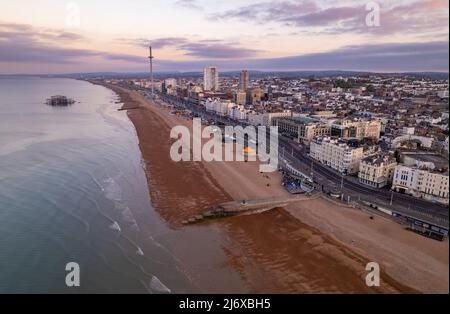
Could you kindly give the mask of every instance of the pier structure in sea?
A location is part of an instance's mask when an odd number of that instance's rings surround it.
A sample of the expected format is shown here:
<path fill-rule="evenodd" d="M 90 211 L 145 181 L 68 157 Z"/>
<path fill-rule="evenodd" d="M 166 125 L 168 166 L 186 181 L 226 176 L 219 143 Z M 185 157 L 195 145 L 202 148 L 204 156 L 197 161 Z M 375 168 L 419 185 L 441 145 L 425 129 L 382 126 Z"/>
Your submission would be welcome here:
<path fill-rule="evenodd" d="M 50 98 L 46 100 L 46 104 L 52 106 L 68 106 L 74 104 L 75 102 L 74 100 L 65 96 L 59 95 L 54 95 L 56 96 L 51 96 Z"/>

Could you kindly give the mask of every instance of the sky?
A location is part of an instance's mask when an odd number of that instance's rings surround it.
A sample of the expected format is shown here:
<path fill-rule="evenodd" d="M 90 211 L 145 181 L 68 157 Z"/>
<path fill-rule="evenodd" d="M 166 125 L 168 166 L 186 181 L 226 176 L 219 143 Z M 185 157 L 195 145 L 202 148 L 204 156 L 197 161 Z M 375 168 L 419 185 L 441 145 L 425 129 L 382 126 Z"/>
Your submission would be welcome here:
<path fill-rule="evenodd" d="M 312 70 L 349 70 L 383 72 L 433 71 L 448 72 L 449 38 L 449 5 L 447 0 L 386 0 L 370 1 L 350 0 L 226 0 L 80 0 L 76 1 L 48 0 L 32 1 L 28 0 L 0 1 L 0 74 L 41 74 L 95 72 L 142 72 L 148 70 L 148 45 L 152 45 L 155 58 L 155 71 L 201 71 L 204 66 L 215 65 L 223 71 L 244 69 L 273 71 Z"/>

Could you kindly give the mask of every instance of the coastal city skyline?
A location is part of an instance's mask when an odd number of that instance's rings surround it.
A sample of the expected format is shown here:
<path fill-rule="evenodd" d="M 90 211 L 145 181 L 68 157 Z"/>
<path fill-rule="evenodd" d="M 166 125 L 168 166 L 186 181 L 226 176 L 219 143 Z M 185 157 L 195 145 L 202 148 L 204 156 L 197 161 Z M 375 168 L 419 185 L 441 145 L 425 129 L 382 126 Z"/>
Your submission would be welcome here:
<path fill-rule="evenodd" d="M 107 71 L 118 72 L 141 72 L 147 70 L 142 64 L 142 52 L 151 44 L 158 53 L 158 57 L 155 61 L 155 71 L 198 71 L 206 64 L 219 66 L 223 71 L 242 69 L 276 71 L 299 70 L 349 70 L 387 72 L 433 71 L 448 72 L 448 2 L 440 0 L 364 1 L 319 1 L 301 0 L 264 2 L 260 0 L 242 1 L 203 1 L 199 0 L 157 1 L 137 1 L 130 5 L 118 0 L 102 4 L 79 0 L 68 2 L 48 0 L 35 3 L 16 1 L 3 4 L 0 16 L 0 74 L 42 74 Z M 367 24 L 368 15 L 374 23 Z M 18 10 L 25 5 L 28 10 Z M 184 23 L 177 23 L 181 18 Z"/>
<path fill-rule="evenodd" d="M 247 224 L 252 223 L 257 230 L 268 228 L 270 232 L 259 231 L 250 235 L 251 226 L 241 227 L 247 241 L 260 248 L 264 245 L 253 238 L 269 236 L 264 242 L 273 240 L 273 233 L 277 226 L 284 226 L 288 222 L 277 222 L 277 215 L 287 212 L 299 221 L 311 223 L 322 232 L 329 233 L 350 246 L 364 251 L 364 256 L 385 256 L 383 263 L 376 258 L 366 265 L 365 287 L 360 285 L 357 291 L 410 293 L 417 287 L 419 291 L 438 291 L 446 286 L 446 282 L 424 273 L 425 268 L 430 270 L 428 262 L 415 260 L 413 251 L 428 251 L 430 259 L 441 258 L 448 252 L 448 203 L 449 197 L 448 76 L 432 74 L 314 73 L 310 75 L 253 73 L 245 69 L 222 75 L 219 67 L 205 65 L 202 73 L 165 73 L 151 80 L 140 75 L 91 75 L 85 80 L 111 89 L 120 95 L 139 134 L 151 134 L 152 141 L 140 146 L 145 160 L 152 162 L 152 151 L 170 151 L 171 169 L 158 174 L 152 179 L 161 182 L 181 171 L 196 176 L 201 173 L 211 173 L 234 201 L 222 203 L 218 208 L 200 211 L 198 200 L 190 205 L 171 201 L 169 212 L 154 188 L 150 188 L 153 203 L 162 217 L 171 222 L 182 219 L 181 224 L 186 227 L 207 225 L 210 220 L 229 217 L 232 224 L 234 218 L 250 215 Z M 400 268 L 408 274 L 402 282 L 393 268 L 383 283 L 371 281 L 371 274 L 388 262 L 398 266 L 399 257 L 391 252 L 398 250 L 409 261 Z M 267 245 L 268 250 L 253 267 L 259 268 L 268 263 L 270 269 L 284 264 L 271 245 Z M 302 251 L 308 259 L 313 256 L 303 245 L 303 240 L 295 239 L 295 250 L 287 252 L 289 262 L 302 264 L 302 259 L 295 252 Z M 200 178 L 195 185 L 172 190 L 173 195 L 188 197 L 204 189 Z M 329 287 L 316 290 L 302 287 L 304 280 L 297 278 L 282 288 L 292 287 L 292 291 L 328 291 Z M 261 140 L 268 131 L 270 127 L 270 161 L 261 158 L 267 151 Z M 163 131 L 158 123 L 147 124 L 155 114 L 164 121 L 169 130 Z M 224 197 L 221 191 L 212 192 L 215 184 L 207 184 L 212 197 Z M 206 170 L 193 171 L 191 161 L 200 162 Z M 333 276 L 338 276 L 339 261 L 330 263 Z M 386 218 L 386 230 L 380 231 L 380 217 Z M 262 219 L 269 216 L 272 221 L 265 227 L 261 226 Z M 321 238 L 313 247 L 319 251 L 325 238 Z M 358 287 L 358 277 L 345 277 Z M 448 265 L 436 265 L 446 275 Z M 420 235 L 415 244 L 409 243 L 415 235 Z M 428 250 L 435 246 L 440 247 L 434 254 Z M 339 231 L 328 231 L 329 223 Z M 407 287 L 399 287 L 398 282 L 409 283 Z M 288 249 L 289 245 L 283 242 L 281 250 Z M 312 212 L 319 217 L 310 221 Z M 419 244 L 425 238 L 433 242 Z M 377 247 L 369 252 L 366 245 Z M 303 228 L 297 225 L 292 230 L 299 231 Z M 355 235 L 354 230 L 366 230 Z M 282 273 L 288 273 L 293 269 L 287 268 Z M 228 160 L 227 151 L 234 156 Z M 170 133 L 170 141 L 164 138 Z M 268 168 L 252 168 L 258 165 Z"/>

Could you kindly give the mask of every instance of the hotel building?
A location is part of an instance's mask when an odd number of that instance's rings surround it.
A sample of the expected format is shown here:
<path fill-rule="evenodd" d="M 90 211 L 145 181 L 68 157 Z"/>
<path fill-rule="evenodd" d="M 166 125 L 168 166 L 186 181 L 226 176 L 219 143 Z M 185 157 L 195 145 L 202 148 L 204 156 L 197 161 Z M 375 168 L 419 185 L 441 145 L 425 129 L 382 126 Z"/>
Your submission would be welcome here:
<path fill-rule="evenodd" d="M 358 173 L 360 161 L 364 158 L 364 147 L 353 147 L 346 141 L 339 139 L 328 137 L 318 137 L 311 140 L 310 151 L 310 156 L 314 159 L 344 174 L 353 174 Z"/>
<path fill-rule="evenodd" d="M 365 158 L 361 160 L 359 168 L 359 172 L 358 176 L 361 183 L 372 187 L 379 188 L 385 187 L 387 185 L 392 183 L 394 172 L 397 165 L 396 159 L 392 155 L 388 154 L 378 154 L 380 155 L 370 156 Z"/>

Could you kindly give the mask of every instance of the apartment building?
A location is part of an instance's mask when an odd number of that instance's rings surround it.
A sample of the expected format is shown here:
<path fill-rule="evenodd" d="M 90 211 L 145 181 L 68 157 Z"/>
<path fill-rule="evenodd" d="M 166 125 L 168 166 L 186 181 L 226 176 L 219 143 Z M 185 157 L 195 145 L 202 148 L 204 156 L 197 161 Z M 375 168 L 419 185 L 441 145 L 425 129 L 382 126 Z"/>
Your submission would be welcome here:
<path fill-rule="evenodd" d="M 447 204 L 449 203 L 449 174 L 448 169 L 444 172 L 437 171 L 421 168 L 411 166 L 399 165 L 395 168 L 393 180 L 392 189 L 396 191 L 411 195 L 416 197 Z"/>
<path fill-rule="evenodd" d="M 227 116 L 229 112 L 229 109 L 234 108 L 235 104 L 229 101 L 218 99 L 207 99 L 205 102 L 205 109 L 210 112 L 214 112 L 216 114 L 220 116 Z"/>
<path fill-rule="evenodd" d="M 291 119 L 281 118 L 276 118 L 272 120 L 272 125 L 277 126 L 280 134 L 286 135 L 301 143 L 309 144 L 314 137 L 321 137 L 330 136 L 331 132 L 331 127 L 322 123 L 320 123 L 312 119 L 296 117 Z"/>
<path fill-rule="evenodd" d="M 247 70 L 242 70 L 240 74 L 239 85 L 238 87 L 240 91 L 245 91 L 249 88 L 250 82 L 250 78 L 249 71 Z"/>
<path fill-rule="evenodd" d="M 334 136 L 346 139 L 356 139 L 371 138 L 378 141 L 380 139 L 381 127 L 381 122 L 377 120 L 364 120 L 344 120 L 337 122 L 333 123 L 332 128 L 332 136 Z"/>
<path fill-rule="evenodd" d="M 388 154 L 377 154 L 379 155 L 371 156 L 367 157 L 361 160 L 359 168 L 359 182 L 366 185 L 377 188 L 381 188 L 391 184 L 397 164 L 396 159 L 392 155 Z"/>
<path fill-rule="evenodd" d="M 260 88 L 254 88 L 252 89 L 247 89 L 247 103 L 255 105 L 257 103 L 261 101 L 264 96 L 264 91 Z"/>
<path fill-rule="evenodd" d="M 255 112 L 250 113 L 247 115 L 249 124 L 256 126 L 271 126 L 273 125 L 272 121 L 277 118 L 288 118 L 292 117 L 292 112 L 289 110 L 283 110 L 285 111 L 275 112 L 267 112 L 263 113 Z"/>
<path fill-rule="evenodd" d="M 228 116 L 230 119 L 237 120 L 246 120 L 247 118 L 247 112 L 243 106 L 241 106 L 237 105 L 239 106 L 234 106 L 228 110 Z"/>
<path fill-rule="evenodd" d="M 326 137 L 318 137 L 311 140 L 310 151 L 310 156 L 314 159 L 344 174 L 353 174 L 358 173 L 360 161 L 364 158 L 364 147 L 351 146 L 349 142 L 341 139 Z"/>
<path fill-rule="evenodd" d="M 243 92 L 239 91 L 234 94 L 234 102 L 239 105 L 246 105 L 247 101 L 247 96 L 246 92 Z"/>
<path fill-rule="evenodd" d="M 207 91 L 218 91 L 219 89 L 219 71 L 217 67 L 205 67 L 204 70 L 204 77 L 203 81 L 204 85 L 204 90 Z"/>

